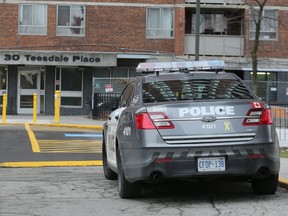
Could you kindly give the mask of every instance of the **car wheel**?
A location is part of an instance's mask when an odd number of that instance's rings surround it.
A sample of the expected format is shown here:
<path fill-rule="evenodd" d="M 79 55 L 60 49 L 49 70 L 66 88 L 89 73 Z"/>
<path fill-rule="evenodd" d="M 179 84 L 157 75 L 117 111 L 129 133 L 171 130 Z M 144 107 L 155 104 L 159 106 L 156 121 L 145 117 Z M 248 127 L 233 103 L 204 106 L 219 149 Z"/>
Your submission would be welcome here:
<path fill-rule="evenodd" d="M 117 159 L 118 177 L 118 184 L 119 196 L 122 198 L 132 198 L 139 197 L 141 193 L 142 187 L 141 182 L 137 182 L 131 183 L 130 182 L 126 180 L 122 166 L 120 154 L 118 148 L 117 150 Z"/>
<path fill-rule="evenodd" d="M 117 178 L 117 173 L 114 172 L 108 165 L 107 160 L 107 156 L 105 142 L 103 138 L 102 145 L 102 153 L 103 169 L 105 178 L 109 180 L 116 180 Z"/>
<path fill-rule="evenodd" d="M 276 190 L 277 192 L 278 184 L 278 175 L 272 175 L 266 178 L 261 178 L 257 179 L 257 178 L 251 180 L 252 190 L 253 188 L 254 193 L 259 194 L 275 194 Z"/>

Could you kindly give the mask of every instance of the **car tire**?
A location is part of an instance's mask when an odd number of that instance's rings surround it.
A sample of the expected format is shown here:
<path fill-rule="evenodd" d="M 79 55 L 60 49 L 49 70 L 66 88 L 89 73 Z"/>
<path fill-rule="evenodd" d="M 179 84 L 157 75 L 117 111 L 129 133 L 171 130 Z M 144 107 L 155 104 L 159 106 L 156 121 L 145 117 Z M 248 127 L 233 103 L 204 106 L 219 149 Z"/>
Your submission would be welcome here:
<path fill-rule="evenodd" d="M 272 175 L 266 178 L 256 178 L 251 180 L 252 190 L 253 188 L 254 193 L 259 194 L 265 194 L 270 195 L 275 194 L 276 190 L 277 192 L 278 184 L 278 175 Z"/>
<path fill-rule="evenodd" d="M 131 183 L 125 178 L 124 171 L 123 171 L 121 159 L 119 150 L 117 148 L 117 159 L 118 177 L 118 184 L 119 196 L 122 198 L 126 199 L 139 197 L 141 194 L 142 187 L 141 182 L 137 182 Z"/>
<path fill-rule="evenodd" d="M 102 155 L 103 167 L 104 175 L 107 180 L 116 180 L 117 178 L 117 173 L 112 170 L 108 165 L 107 158 L 106 148 L 105 143 L 104 137 L 103 135 L 102 148 Z"/>

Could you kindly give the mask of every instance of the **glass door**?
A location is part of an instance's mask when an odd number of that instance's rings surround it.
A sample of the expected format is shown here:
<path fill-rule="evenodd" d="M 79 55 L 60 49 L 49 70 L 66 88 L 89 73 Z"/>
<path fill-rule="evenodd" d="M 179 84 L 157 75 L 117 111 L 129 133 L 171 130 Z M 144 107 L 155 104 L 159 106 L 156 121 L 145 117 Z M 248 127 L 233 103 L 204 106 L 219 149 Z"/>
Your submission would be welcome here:
<path fill-rule="evenodd" d="M 39 107 L 40 101 L 40 76 L 41 72 L 39 71 L 19 71 L 18 82 L 18 114 L 32 114 L 33 112 L 33 94 L 37 92 L 37 113 L 41 112 L 40 111 L 40 105 Z"/>

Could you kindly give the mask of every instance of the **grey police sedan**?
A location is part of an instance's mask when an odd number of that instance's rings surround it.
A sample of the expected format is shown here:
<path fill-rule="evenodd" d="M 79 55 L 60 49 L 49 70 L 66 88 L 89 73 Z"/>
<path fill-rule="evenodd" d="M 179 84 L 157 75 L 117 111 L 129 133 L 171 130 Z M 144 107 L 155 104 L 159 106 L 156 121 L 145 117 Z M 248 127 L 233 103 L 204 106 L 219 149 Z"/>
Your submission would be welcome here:
<path fill-rule="evenodd" d="M 185 178 L 199 180 L 206 180 L 218 178 L 236 179 L 251 182 L 253 192 L 260 194 L 273 194 L 277 191 L 280 162 L 279 155 L 279 144 L 269 105 L 256 97 L 245 85 L 242 80 L 232 73 L 224 73 L 224 61 L 198 61 L 196 62 L 172 62 L 140 63 L 136 71 L 140 74 L 127 85 L 116 105 L 111 106 L 112 112 L 104 125 L 102 150 L 104 174 L 107 179 L 111 180 L 118 179 L 120 198 L 131 198 L 140 196 L 143 182 L 155 182 L 160 183 L 165 180 Z"/>

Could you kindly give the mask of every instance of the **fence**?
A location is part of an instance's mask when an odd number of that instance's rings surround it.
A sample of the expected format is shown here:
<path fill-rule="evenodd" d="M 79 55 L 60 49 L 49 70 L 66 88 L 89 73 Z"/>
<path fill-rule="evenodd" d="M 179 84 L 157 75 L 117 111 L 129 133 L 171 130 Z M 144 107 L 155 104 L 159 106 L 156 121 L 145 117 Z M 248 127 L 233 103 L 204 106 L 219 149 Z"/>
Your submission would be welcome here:
<path fill-rule="evenodd" d="M 262 100 L 266 101 L 272 105 L 272 112 L 274 121 L 278 135 L 280 141 L 288 141 L 288 82 L 263 81 L 259 81 L 258 84 L 259 91 L 258 91 L 260 95 L 258 95 Z M 111 83 L 111 79 L 97 79 L 97 82 L 95 79 L 94 83 L 98 83 L 98 87 L 102 87 L 103 92 L 103 84 L 112 83 L 113 87 L 113 93 L 96 93 L 94 87 L 94 93 L 92 109 L 92 117 L 97 118 L 106 119 L 111 112 L 104 107 L 99 107 L 100 103 L 108 102 L 108 101 L 116 103 L 121 93 L 120 93 L 125 86 L 125 83 L 127 83 L 127 79 L 113 79 Z M 251 87 L 252 84 L 251 81 L 245 81 L 247 85 Z M 115 91 L 117 86 L 117 94 Z"/>
<path fill-rule="evenodd" d="M 288 141 L 288 108 L 284 107 L 276 106 L 272 106 L 272 111 L 274 123 L 276 127 L 276 132 L 277 130 L 278 137 L 280 141 Z"/>
<path fill-rule="evenodd" d="M 108 109 L 109 108 L 104 106 L 100 107 L 100 104 L 107 102 L 111 102 L 116 105 L 118 98 L 119 100 L 120 94 L 121 93 L 94 93 L 94 103 L 92 112 L 92 116 L 95 120 L 95 118 L 106 119 L 109 115 L 112 112 Z"/>
<path fill-rule="evenodd" d="M 108 117 L 111 111 L 107 110 L 107 107 L 101 107 L 99 106 L 101 103 L 110 102 L 116 103 L 122 91 L 128 83 L 130 79 L 131 78 L 125 78 L 121 77 L 115 78 L 98 78 L 94 77 L 93 80 L 93 88 L 92 109 L 92 117 L 95 118 L 104 118 L 104 119 Z"/>

